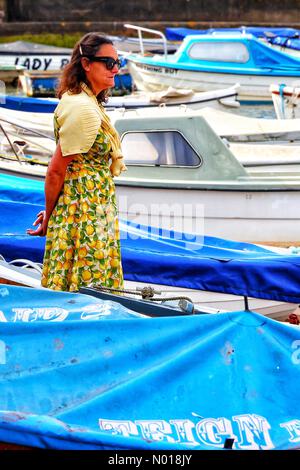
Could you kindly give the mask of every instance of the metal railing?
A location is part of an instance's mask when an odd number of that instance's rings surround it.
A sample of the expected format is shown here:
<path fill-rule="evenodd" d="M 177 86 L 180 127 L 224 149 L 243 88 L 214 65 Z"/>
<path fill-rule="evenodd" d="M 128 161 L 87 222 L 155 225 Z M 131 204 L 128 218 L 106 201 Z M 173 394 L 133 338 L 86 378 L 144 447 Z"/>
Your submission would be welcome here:
<path fill-rule="evenodd" d="M 128 24 L 124 24 L 124 28 L 125 27 L 129 29 L 133 29 L 137 31 L 138 33 L 139 41 L 141 52 L 143 55 L 144 53 L 144 47 L 143 40 L 142 31 L 154 34 L 162 38 L 164 53 L 164 57 L 166 61 L 167 59 L 167 54 L 168 56 L 167 49 L 167 40 L 164 34 L 161 32 L 157 30 L 147 28 L 139 26 Z"/>

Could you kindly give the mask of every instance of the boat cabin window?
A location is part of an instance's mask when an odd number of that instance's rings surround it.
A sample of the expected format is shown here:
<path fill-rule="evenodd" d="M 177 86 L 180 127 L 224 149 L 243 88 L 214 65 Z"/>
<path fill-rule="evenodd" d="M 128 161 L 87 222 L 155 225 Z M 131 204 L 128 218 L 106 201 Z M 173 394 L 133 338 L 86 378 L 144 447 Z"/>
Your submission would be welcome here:
<path fill-rule="evenodd" d="M 184 138 L 182 134 L 177 131 L 142 131 L 138 132 L 129 132 L 123 135 L 122 140 L 122 149 L 126 165 L 141 165 L 160 166 L 164 165 L 171 166 L 199 166 L 201 162 L 201 158 Z"/>
<path fill-rule="evenodd" d="M 247 48 L 245 44 L 237 42 L 223 42 L 200 42 L 192 44 L 188 51 L 188 56 L 192 59 L 208 61 L 225 62 L 246 63 L 249 59 L 249 53 Z"/>

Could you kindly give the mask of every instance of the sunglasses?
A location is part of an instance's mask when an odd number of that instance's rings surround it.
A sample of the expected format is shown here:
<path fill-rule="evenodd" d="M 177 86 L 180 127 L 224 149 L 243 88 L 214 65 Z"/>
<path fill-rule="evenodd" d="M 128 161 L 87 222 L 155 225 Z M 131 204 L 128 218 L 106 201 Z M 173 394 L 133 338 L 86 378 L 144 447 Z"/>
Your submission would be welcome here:
<path fill-rule="evenodd" d="M 121 61 L 118 59 L 116 59 L 116 60 L 111 57 L 97 56 L 85 56 L 92 62 L 101 62 L 105 63 L 107 70 L 112 70 L 115 65 L 117 65 L 117 68 L 120 69 L 121 67 Z"/>

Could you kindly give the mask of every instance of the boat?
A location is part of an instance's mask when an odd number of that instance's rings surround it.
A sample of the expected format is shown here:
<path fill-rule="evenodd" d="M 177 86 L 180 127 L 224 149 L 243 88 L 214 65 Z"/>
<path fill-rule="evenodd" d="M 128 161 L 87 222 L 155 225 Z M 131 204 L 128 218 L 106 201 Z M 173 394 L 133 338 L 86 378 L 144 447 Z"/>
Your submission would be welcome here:
<path fill-rule="evenodd" d="M 213 28 L 197 30 L 198 29 L 179 27 L 169 27 L 165 28 L 165 34 L 167 39 L 175 44 L 183 40 L 187 35 L 222 34 L 227 33 L 251 34 L 273 48 L 285 53 L 300 58 L 300 41 L 299 39 L 300 31 L 294 28 L 269 27 L 263 26 L 241 26 L 234 28 Z"/>
<path fill-rule="evenodd" d="M 300 119 L 300 87 L 295 87 L 287 86 L 284 84 L 275 85 L 277 84 L 272 84 L 270 87 L 270 91 L 272 96 L 275 112 L 278 119 Z"/>
<path fill-rule="evenodd" d="M 105 106 L 108 111 L 118 108 L 122 108 L 128 110 L 155 108 L 158 106 L 166 106 L 172 108 L 180 106 L 186 107 L 189 109 L 200 109 L 207 106 L 218 109 L 234 108 L 238 108 L 240 105 L 237 99 L 239 84 L 236 84 L 231 87 L 216 90 L 208 92 L 194 92 L 193 90 L 176 88 L 170 87 L 166 90 L 155 92 L 134 92 L 119 99 L 113 96 L 109 98 Z"/>
<path fill-rule="evenodd" d="M 206 236 L 200 231 L 195 234 L 183 232 L 166 231 L 154 226 L 147 226 L 120 219 L 122 259 L 125 280 L 125 287 L 133 296 L 142 295 L 142 289 L 150 285 L 154 291 L 146 296 L 152 299 L 154 294 L 158 301 L 165 302 L 171 298 L 190 300 L 197 310 L 210 312 L 246 309 L 245 305 L 254 310 L 277 319 L 285 320 L 295 309 L 300 300 L 299 291 L 299 251 L 288 249 L 256 245 Z M 32 287 L 38 287 L 41 272 L 39 264 L 43 259 L 45 238 L 26 236 L 26 229 L 31 226 L 34 215 L 44 208 L 44 190 L 42 182 L 18 177 L 0 175 L 0 201 L 1 205 L 0 238 L 0 253 L 4 259 L 0 262 L 0 277 L 4 283 L 15 282 Z M 22 218 L 16 218 L 15 213 L 22 213 Z M 37 264 L 37 269 L 33 270 L 33 263 Z"/>
<path fill-rule="evenodd" d="M 251 242 L 269 242 L 273 244 L 284 243 L 289 246 L 298 243 L 300 226 L 298 212 L 300 193 L 299 159 L 297 155 L 284 161 L 282 154 L 272 159 L 258 160 L 254 150 L 254 156 L 246 156 L 248 163 L 243 164 L 231 151 L 227 143 L 220 139 L 204 118 L 200 115 L 201 111 L 177 114 L 166 109 L 166 113 L 143 115 L 142 119 L 134 112 L 121 113 L 116 111 L 113 121 L 121 137 L 123 151 L 128 171 L 116 179 L 116 183 L 120 214 L 122 218 L 146 225 L 157 226 L 165 229 L 192 233 L 199 232 L 218 237 Z M 14 149 L 7 157 L 5 153 L 0 161 L 1 174 L 22 175 L 29 178 L 44 179 L 47 161 L 42 166 L 33 160 L 31 163 Z M 47 136 L 38 131 L 35 141 L 31 129 L 15 135 L 12 145 L 17 145 L 29 139 L 31 147 L 36 143 L 48 150 L 48 159 L 51 149 L 42 143 L 47 140 Z M 297 120 L 290 120 L 287 124 L 297 124 Z M 281 137 L 286 133 L 281 131 L 276 137 Z M 52 151 L 55 142 L 51 139 Z M 8 145 L 6 136 L 3 140 Z"/>
<path fill-rule="evenodd" d="M 126 57 L 129 71 L 138 89 L 150 91 L 162 90 L 171 86 L 181 88 L 188 88 L 198 91 L 204 91 L 213 90 L 221 86 L 230 86 L 237 82 L 240 84 L 238 99 L 243 102 L 270 102 L 271 98 L 269 90 L 269 86 L 276 81 L 280 83 L 285 83 L 289 86 L 299 83 L 300 63 L 299 59 L 273 49 L 249 34 L 223 33 L 225 34 L 190 35 L 185 38 L 175 54 L 168 54 L 166 48 L 164 55 L 155 55 L 143 54 L 143 52 L 130 54 Z M 131 25 L 124 25 L 129 28 L 133 28 L 139 32 L 142 41 L 142 32 L 147 32 L 147 28 Z"/>
<path fill-rule="evenodd" d="M 105 106 L 109 111 L 116 108 L 129 109 L 136 109 L 154 107 L 159 105 L 170 106 L 185 106 L 191 109 L 197 109 L 208 106 L 215 108 L 236 108 L 240 106 L 237 100 L 237 96 L 239 85 L 235 84 L 233 87 L 207 92 L 194 92 L 191 90 L 182 90 L 169 87 L 169 89 L 159 92 L 147 93 L 149 92 L 133 92 L 127 95 L 117 96 L 110 96 Z M 53 113 L 58 103 L 58 99 L 47 99 L 31 98 L 18 95 L 17 96 L 3 95 L 0 98 L 0 107 L 17 111 L 31 112 L 36 113 Z M 26 94 L 30 94 L 29 90 Z"/>
<path fill-rule="evenodd" d="M 58 47 L 18 40 L 13 42 L 4 43 L 0 44 L 0 60 L 2 65 L 11 66 L 22 66 L 28 70 L 37 71 L 43 71 L 60 70 L 69 62 L 72 50 L 67 48 Z"/>
<path fill-rule="evenodd" d="M 0 44 L 0 57 L 1 65 L 7 67 L 20 69 L 23 73 L 18 73 L 14 82 L 26 96 L 54 96 L 56 87 L 61 71 L 69 62 L 71 54 L 71 49 L 52 46 L 24 41 L 16 41 L 12 42 Z"/>
<path fill-rule="evenodd" d="M 297 404 L 299 385 L 299 326 L 280 323 L 249 311 L 232 312 L 215 315 L 177 315 L 152 318 L 111 301 L 106 301 L 87 294 L 57 292 L 6 285 L 2 285 L 0 361 L 0 441 L 10 444 L 45 449 L 78 450 L 132 450 L 179 451 L 231 449 L 236 450 L 278 450 L 297 449 L 299 445 L 297 437 Z"/>

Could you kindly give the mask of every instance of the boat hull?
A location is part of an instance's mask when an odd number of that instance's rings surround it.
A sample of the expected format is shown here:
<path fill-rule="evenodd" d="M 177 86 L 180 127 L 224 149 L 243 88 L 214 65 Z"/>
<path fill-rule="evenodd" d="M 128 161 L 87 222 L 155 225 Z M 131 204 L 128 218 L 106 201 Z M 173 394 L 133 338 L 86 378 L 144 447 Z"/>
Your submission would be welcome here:
<path fill-rule="evenodd" d="M 269 191 L 237 190 L 189 189 L 149 187 L 127 185 L 116 179 L 120 217 L 130 220 L 133 224 L 142 225 L 160 226 L 166 230 L 166 235 L 171 230 L 189 233 L 196 233 L 240 241 L 245 241 L 258 243 L 265 242 L 276 244 L 280 243 L 289 246 L 299 243 L 300 221 L 298 214 L 298 209 L 300 202 L 300 191 Z"/>
<path fill-rule="evenodd" d="M 261 76 L 255 75 L 220 73 L 184 70 L 176 68 L 145 64 L 128 58 L 128 68 L 138 89 L 146 91 L 154 91 L 163 90 L 171 86 L 175 88 L 187 88 L 196 91 L 210 91 L 223 87 L 230 87 L 237 83 L 241 84 L 238 93 L 238 98 L 240 101 L 263 102 L 271 102 L 270 86 L 274 81 L 292 86 L 296 83 L 300 84 L 300 79 L 298 80 L 294 77 L 267 75 Z"/>
<path fill-rule="evenodd" d="M 142 119 L 138 117 L 115 120 L 117 130 L 123 138 L 123 152 L 129 170 L 115 180 L 119 201 L 120 216 L 135 223 L 155 227 L 161 227 L 168 231 L 173 230 L 180 232 L 202 234 L 241 241 L 284 243 L 291 245 L 299 243 L 300 223 L 299 215 L 300 189 L 299 158 L 290 158 L 284 163 L 284 156 L 268 158 L 260 162 L 255 153 L 252 157 L 247 151 L 243 161 L 239 161 L 209 126 L 202 116 L 160 116 L 158 112 Z M 141 141 L 146 159 L 139 155 L 135 156 L 136 142 L 125 141 L 128 131 L 139 132 L 152 132 L 154 127 L 157 131 L 180 131 L 199 158 L 193 166 L 188 166 L 177 160 L 173 160 L 171 141 L 167 140 L 168 146 L 161 152 L 172 158 L 167 161 L 151 160 L 151 147 L 144 147 L 145 139 Z M 55 148 L 44 145 L 39 133 L 38 137 L 26 136 L 29 149 L 39 142 L 39 148 L 43 147 L 46 159 L 38 164 L 31 165 L 28 159 L 21 162 L 4 159 L 0 161 L 1 172 L 41 179 L 45 178 L 47 158 Z M 287 124 L 297 124 L 296 120 Z M 132 155 L 136 158 L 130 161 Z"/>
<path fill-rule="evenodd" d="M 152 284 L 152 288 L 161 292 L 162 303 L 168 304 L 167 298 L 183 296 L 191 299 L 196 309 L 212 314 L 231 311 L 245 310 L 245 298 L 241 296 L 209 291 L 204 291 L 193 289 L 187 289 L 170 286 Z M 292 303 L 253 298 L 249 297 L 247 300 L 249 309 L 257 312 L 265 316 L 281 321 L 286 321 L 289 315 L 296 309 L 297 305 Z M 146 284 L 138 282 L 128 281 L 125 280 L 125 289 L 134 289 L 134 290 L 143 288 Z M 123 302 L 121 298 L 119 302 Z"/>

